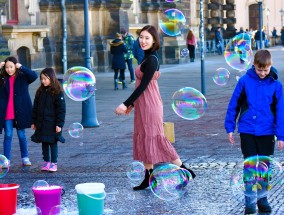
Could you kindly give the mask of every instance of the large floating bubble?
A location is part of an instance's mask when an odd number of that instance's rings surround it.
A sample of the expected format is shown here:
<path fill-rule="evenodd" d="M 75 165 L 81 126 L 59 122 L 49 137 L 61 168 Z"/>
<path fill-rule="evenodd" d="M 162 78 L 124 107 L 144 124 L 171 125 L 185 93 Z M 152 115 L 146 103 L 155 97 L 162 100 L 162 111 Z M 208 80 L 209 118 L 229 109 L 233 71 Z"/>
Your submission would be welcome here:
<path fill-rule="evenodd" d="M 95 86 L 96 80 L 94 74 L 88 69 L 84 67 L 79 66 L 75 66 L 67 70 L 63 77 L 63 87 L 64 91 L 68 97 L 75 101 L 83 101 L 88 99 L 89 98 L 94 94 L 95 90 Z"/>
<path fill-rule="evenodd" d="M 174 93 L 172 97 L 172 108 L 177 115 L 184 119 L 189 120 L 194 120 L 199 118 L 203 116 L 207 108 L 207 103 L 206 99 L 202 93 L 195 89 L 190 87 L 184 87 L 186 88 L 182 88 Z"/>
<path fill-rule="evenodd" d="M 2 178 L 6 176 L 9 171 L 9 165 L 10 165 L 9 161 L 4 155 L 0 154 L 0 178 Z"/>
<path fill-rule="evenodd" d="M 161 14 L 161 19 L 160 17 L 159 25 L 162 31 L 166 34 L 170 36 L 176 36 L 181 35 L 181 30 L 185 24 L 186 23 L 186 19 L 183 13 L 180 11 L 176 9 L 169 9 L 167 10 Z"/>
<path fill-rule="evenodd" d="M 191 175 L 188 171 L 177 166 L 172 164 L 163 164 L 154 169 L 150 177 L 150 188 L 154 195 L 160 199 L 167 201 L 169 201 L 180 198 L 181 197 L 188 191 L 189 187 L 189 181 L 193 179 Z"/>
<path fill-rule="evenodd" d="M 230 76 L 230 72 L 227 69 L 223 68 L 218 68 L 214 73 L 212 78 L 213 78 L 214 83 L 218 85 L 219 86 L 223 86 L 227 84 L 229 80 Z"/>
<path fill-rule="evenodd" d="M 265 197 L 268 195 L 268 191 L 272 189 L 277 190 L 283 185 L 283 181 L 281 176 L 282 172 L 282 167 L 279 162 L 275 159 L 271 157 L 265 156 L 253 156 L 246 159 L 235 167 L 230 180 L 231 187 L 234 195 L 239 199 L 244 195 L 248 198 L 247 199 L 253 201 L 250 203 L 255 203 L 256 199 L 259 198 Z"/>
<path fill-rule="evenodd" d="M 235 36 L 227 45 L 224 54 L 225 59 L 228 65 L 237 70 L 247 70 L 251 63 L 253 56 L 253 52 L 251 46 L 251 37 L 247 34 L 243 33 Z"/>
<path fill-rule="evenodd" d="M 73 123 L 69 126 L 68 131 L 69 135 L 74 138 L 78 138 L 82 136 L 84 128 L 83 127 L 80 123 L 76 122 L 74 123 Z"/>

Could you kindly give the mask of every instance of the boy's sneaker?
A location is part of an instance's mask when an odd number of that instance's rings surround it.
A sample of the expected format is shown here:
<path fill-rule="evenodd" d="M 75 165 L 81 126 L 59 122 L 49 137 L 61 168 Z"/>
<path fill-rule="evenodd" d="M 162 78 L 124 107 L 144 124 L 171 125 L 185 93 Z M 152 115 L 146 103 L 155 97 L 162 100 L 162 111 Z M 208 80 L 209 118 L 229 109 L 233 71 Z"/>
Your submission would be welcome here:
<path fill-rule="evenodd" d="M 22 158 L 22 165 L 25 166 L 31 166 L 32 165 L 28 157 L 24 157 L 26 158 Z"/>
<path fill-rule="evenodd" d="M 44 162 L 41 168 L 41 171 L 49 171 L 50 165 L 52 163 L 48 162 Z"/>
<path fill-rule="evenodd" d="M 245 213 L 244 214 L 246 215 L 251 214 L 255 214 L 256 212 L 256 205 L 254 204 L 250 205 L 246 205 L 245 208 Z"/>
<path fill-rule="evenodd" d="M 132 80 L 128 83 L 131 84 L 135 84 L 136 82 L 136 80 Z"/>
<path fill-rule="evenodd" d="M 272 212 L 272 209 L 267 200 L 267 197 L 264 197 L 262 198 L 257 201 L 257 205 L 259 210 L 259 212 L 265 213 L 269 213 Z"/>
<path fill-rule="evenodd" d="M 49 169 L 50 172 L 56 172 L 57 170 L 57 164 L 55 163 L 51 163 Z"/>

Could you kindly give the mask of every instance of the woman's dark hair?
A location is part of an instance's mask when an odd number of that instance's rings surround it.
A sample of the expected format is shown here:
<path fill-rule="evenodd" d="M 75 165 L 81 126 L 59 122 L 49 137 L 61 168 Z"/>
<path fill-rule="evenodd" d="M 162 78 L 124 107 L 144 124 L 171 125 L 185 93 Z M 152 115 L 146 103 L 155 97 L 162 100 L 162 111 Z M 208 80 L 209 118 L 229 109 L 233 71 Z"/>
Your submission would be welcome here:
<path fill-rule="evenodd" d="M 50 80 L 50 91 L 52 95 L 56 95 L 63 91 L 62 87 L 56 76 L 56 74 L 53 68 L 45 68 L 45 69 L 41 71 L 40 76 L 40 81 L 41 79 L 41 75 L 43 75 L 49 78 Z M 36 93 L 36 97 L 38 97 L 42 91 L 45 87 L 41 82 L 41 84 Z"/>
<path fill-rule="evenodd" d="M 140 33 L 141 35 L 141 32 L 145 31 L 149 32 L 152 36 L 154 41 L 153 47 L 152 47 L 151 51 L 155 51 L 159 49 L 160 47 L 160 41 L 159 34 L 157 30 L 154 26 L 151 25 L 147 25 L 145 26 L 141 29 Z"/>

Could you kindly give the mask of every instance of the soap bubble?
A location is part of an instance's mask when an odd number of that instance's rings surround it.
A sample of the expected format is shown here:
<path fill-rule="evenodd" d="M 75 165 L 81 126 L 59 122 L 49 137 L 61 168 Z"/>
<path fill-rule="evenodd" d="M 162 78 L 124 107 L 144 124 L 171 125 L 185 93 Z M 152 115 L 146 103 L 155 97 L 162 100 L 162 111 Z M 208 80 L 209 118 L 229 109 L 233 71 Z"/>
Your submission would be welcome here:
<path fill-rule="evenodd" d="M 49 215 L 67 215 L 68 213 L 67 209 L 63 206 L 61 205 L 57 205 L 53 207 L 52 207 L 49 213 Z"/>
<path fill-rule="evenodd" d="M 2 178 L 6 176 L 9 171 L 10 166 L 10 162 L 9 161 L 4 155 L 0 154 L 0 178 Z"/>
<path fill-rule="evenodd" d="M 188 57 L 189 53 L 189 50 L 186 48 L 185 48 L 181 50 L 181 56 L 184 57 Z"/>
<path fill-rule="evenodd" d="M 75 66 L 67 70 L 63 77 L 63 87 L 64 91 L 68 97 L 75 101 L 82 101 L 86 100 L 92 96 L 94 94 L 96 81 L 94 74 L 88 69 L 84 67 L 79 66 Z"/>
<path fill-rule="evenodd" d="M 253 56 L 253 52 L 251 46 L 251 37 L 247 34 L 242 33 L 244 34 L 239 34 L 234 37 L 226 46 L 226 48 L 224 54 L 225 59 L 228 65 L 237 70 L 247 70 L 251 63 Z"/>
<path fill-rule="evenodd" d="M 160 199 L 167 201 L 169 201 L 180 198 L 181 197 L 188 191 L 189 187 L 189 183 L 192 179 L 192 177 L 188 170 L 179 167 L 173 164 L 163 164 L 154 169 L 150 177 L 150 188 L 154 195 Z"/>
<path fill-rule="evenodd" d="M 134 162 L 128 167 L 127 172 L 126 174 L 128 178 L 132 181 L 140 181 L 144 179 L 145 175 L 145 168 L 143 164 L 143 163 L 136 161 Z"/>
<path fill-rule="evenodd" d="M 185 24 L 186 23 L 186 19 L 183 13 L 180 11 L 176 9 L 169 9 L 167 10 L 161 14 L 161 18 L 159 22 L 159 25 L 162 31 L 166 34 L 170 36 L 176 36 L 181 35 L 181 30 Z"/>
<path fill-rule="evenodd" d="M 34 188 L 45 187 L 49 187 L 48 181 L 47 183 L 45 180 L 38 180 L 35 182 L 34 183 L 32 187 Z"/>
<path fill-rule="evenodd" d="M 190 87 L 186 87 L 184 88 L 179 89 L 181 90 L 176 91 L 172 97 L 172 108 L 177 115 L 184 119 L 189 120 L 194 120 L 199 118 L 203 116 L 204 115 L 207 108 L 207 103 L 206 99 L 202 93 L 195 89 Z"/>
<path fill-rule="evenodd" d="M 223 86 L 227 84 L 229 80 L 230 76 L 230 73 L 227 69 L 223 68 L 218 68 L 214 73 L 212 78 L 213 78 L 214 83 L 219 86 Z"/>
<path fill-rule="evenodd" d="M 78 138 L 82 136 L 84 128 L 83 127 L 80 123 L 76 122 L 74 123 L 73 123 L 69 126 L 68 131 L 69 135 L 74 138 Z"/>

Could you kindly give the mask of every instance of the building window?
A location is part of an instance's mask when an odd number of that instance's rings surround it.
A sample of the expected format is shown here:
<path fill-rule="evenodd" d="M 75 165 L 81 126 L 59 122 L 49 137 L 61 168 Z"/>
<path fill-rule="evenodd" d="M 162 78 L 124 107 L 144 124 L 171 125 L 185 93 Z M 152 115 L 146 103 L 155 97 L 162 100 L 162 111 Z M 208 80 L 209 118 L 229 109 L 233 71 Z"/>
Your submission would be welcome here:
<path fill-rule="evenodd" d="M 18 23 L 18 13 L 17 0 L 9 0 L 8 3 L 7 7 L 6 8 L 7 14 L 6 12 L 7 16 L 7 25 L 17 25 Z"/>

